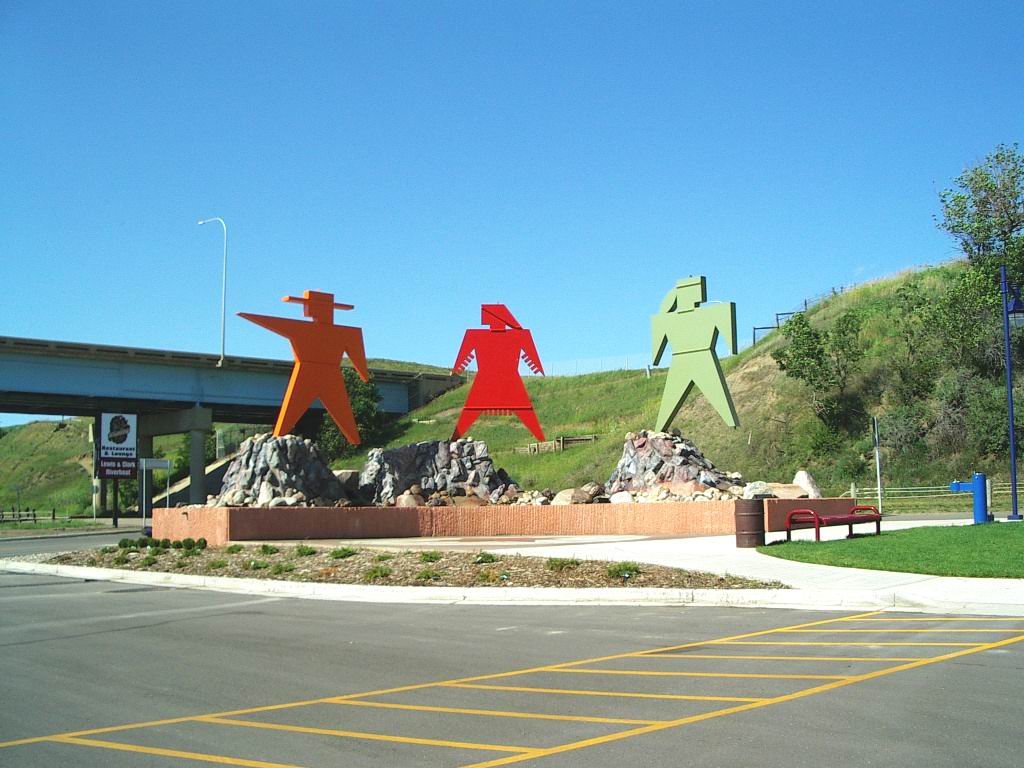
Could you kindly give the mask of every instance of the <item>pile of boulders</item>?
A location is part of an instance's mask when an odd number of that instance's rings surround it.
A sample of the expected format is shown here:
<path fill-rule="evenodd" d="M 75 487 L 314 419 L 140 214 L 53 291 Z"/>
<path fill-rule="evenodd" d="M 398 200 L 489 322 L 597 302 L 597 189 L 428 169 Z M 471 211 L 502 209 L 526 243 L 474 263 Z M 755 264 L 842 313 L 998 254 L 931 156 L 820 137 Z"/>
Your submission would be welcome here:
<path fill-rule="evenodd" d="M 221 493 L 208 498 L 207 506 L 254 506 L 269 507 L 302 505 L 323 506 L 345 505 L 350 503 L 343 485 L 321 458 L 317 447 L 311 440 L 292 435 L 276 437 L 269 434 L 258 434 L 242 442 L 236 457 L 229 466 L 224 477 Z"/>
<path fill-rule="evenodd" d="M 359 476 L 359 496 L 374 505 L 434 506 L 460 503 L 454 499 L 465 498 L 471 503 L 508 503 L 522 492 L 504 470 L 495 467 L 484 442 L 461 437 L 454 441 L 428 441 L 391 449 L 372 449 Z"/>

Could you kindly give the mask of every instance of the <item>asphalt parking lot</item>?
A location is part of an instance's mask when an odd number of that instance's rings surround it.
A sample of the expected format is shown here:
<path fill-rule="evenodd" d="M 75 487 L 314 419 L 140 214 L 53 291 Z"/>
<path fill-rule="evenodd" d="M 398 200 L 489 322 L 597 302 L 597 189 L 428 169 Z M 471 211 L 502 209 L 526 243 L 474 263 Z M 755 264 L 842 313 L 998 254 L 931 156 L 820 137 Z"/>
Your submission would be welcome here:
<path fill-rule="evenodd" d="M 0 667 L 5 693 L 0 715 L 0 765 L 161 766 L 215 764 L 249 766 L 496 766 L 528 762 L 541 766 L 677 765 L 724 766 L 1013 766 L 1020 765 L 1019 706 L 1024 618 L 947 617 L 889 613 L 855 614 L 747 609 L 373 605 L 220 594 L 0 573 Z"/>

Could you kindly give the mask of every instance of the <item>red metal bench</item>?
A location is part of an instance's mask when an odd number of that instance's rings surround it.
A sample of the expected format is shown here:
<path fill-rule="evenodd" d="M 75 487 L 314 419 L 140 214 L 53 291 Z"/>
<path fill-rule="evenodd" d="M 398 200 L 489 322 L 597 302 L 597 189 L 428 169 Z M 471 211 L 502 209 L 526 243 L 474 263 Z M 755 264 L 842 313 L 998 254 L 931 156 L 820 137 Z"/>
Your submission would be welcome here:
<path fill-rule="evenodd" d="M 808 529 L 813 527 L 815 531 L 815 541 L 820 541 L 820 528 L 838 525 L 849 525 L 849 536 L 853 537 L 853 525 L 863 523 L 874 522 L 876 527 L 876 535 L 880 534 L 881 515 L 875 506 L 853 506 L 848 514 L 830 515 L 820 515 L 811 509 L 798 509 L 790 511 L 787 515 L 785 524 L 787 541 L 791 541 L 791 534 L 793 530 Z"/>

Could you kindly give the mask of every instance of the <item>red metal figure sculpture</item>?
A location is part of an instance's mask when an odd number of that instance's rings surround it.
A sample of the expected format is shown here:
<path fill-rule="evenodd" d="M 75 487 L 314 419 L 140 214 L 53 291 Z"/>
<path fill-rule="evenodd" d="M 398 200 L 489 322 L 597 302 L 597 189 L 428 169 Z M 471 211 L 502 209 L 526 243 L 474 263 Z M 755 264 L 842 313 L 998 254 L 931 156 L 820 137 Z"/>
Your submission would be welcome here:
<path fill-rule="evenodd" d="M 285 296 L 282 301 L 303 303 L 303 315 L 313 320 L 306 321 L 245 313 L 238 313 L 242 317 L 289 339 L 295 356 L 295 363 L 274 431 L 275 437 L 287 434 L 314 401 L 319 398 L 347 440 L 354 445 L 361 443 L 341 369 L 342 358 L 347 352 L 355 369 L 364 382 L 369 379 L 361 328 L 334 325 L 334 309 L 352 310 L 355 306 L 335 303 L 333 294 L 306 290 L 302 297 Z"/>
<path fill-rule="evenodd" d="M 520 357 L 534 373 L 544 374 L 530 331 L 522 327 L 504 304 L 484 304 L 481 308 L 481 321 L 488 329 L 469 329 L 466 333 L 452 373 L 463 373 L 476 355 L 478 370 L 452 437 L 456 439 L 465 433 L 477 418 L 482 414 L 515 415 L 542 442 L 545 438 L 531 401 L 518 372 Z"/>

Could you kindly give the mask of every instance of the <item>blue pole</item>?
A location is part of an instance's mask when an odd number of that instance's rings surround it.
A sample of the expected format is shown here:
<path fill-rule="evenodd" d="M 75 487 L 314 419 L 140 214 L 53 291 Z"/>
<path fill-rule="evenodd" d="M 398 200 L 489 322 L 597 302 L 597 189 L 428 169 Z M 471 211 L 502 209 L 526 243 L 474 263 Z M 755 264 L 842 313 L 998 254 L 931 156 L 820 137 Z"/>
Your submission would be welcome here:
<path fill-rule="evenodd" d="M 1002 265 L 1000 271 L 1004 333 L 1004 343 L 1007 397 L 1008 405 L 1011 488 L 1011 504 L 1012 510 L 1007 520 L 1024 520 L 1018 511 L 1016 459 L 1017 454 L 1016 449 L 1015 424 L 1012 384 L 1012 367 L 1009 324 L 1008 287 L 1006 266 Z"/>

